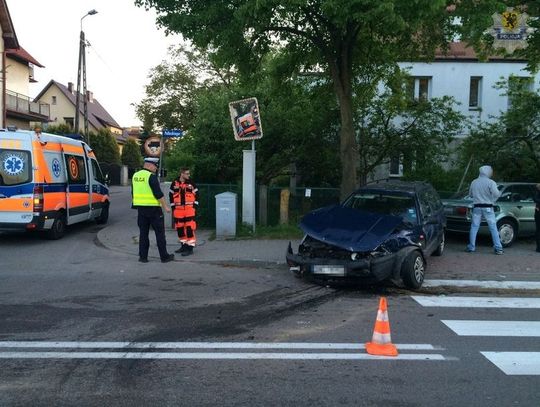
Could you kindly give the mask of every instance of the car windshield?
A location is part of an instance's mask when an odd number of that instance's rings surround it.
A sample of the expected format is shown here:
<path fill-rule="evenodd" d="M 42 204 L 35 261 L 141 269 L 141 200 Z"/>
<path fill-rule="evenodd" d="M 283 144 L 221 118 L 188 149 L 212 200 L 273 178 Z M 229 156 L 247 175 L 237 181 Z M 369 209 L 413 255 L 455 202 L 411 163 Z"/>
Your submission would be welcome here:
<path fill-rule="evenodd" d="M 347 207 L 385 215 L 391 215 L 401 217 L 405 222 L 412 223 L 417 223 L 417 212 L 415 202 L 412 196 L 400 195 L 385 193 L 359 192 L 350 196 L 343 204 L 343 206 Z"/>

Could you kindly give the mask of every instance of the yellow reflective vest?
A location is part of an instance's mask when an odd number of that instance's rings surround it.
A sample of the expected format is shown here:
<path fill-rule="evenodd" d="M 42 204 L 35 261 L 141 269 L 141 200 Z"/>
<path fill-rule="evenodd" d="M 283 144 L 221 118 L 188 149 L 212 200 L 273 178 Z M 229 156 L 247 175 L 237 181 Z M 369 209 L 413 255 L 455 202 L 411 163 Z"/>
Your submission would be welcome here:
<path fill-rule="evenodd" d="M 132 179 L 133 197 L 133 206 L 160 206 L 159 200 L 155 198 L 149 183 L 149 180 L 152 173 L 146 169 L 142 169 L 134 174 Z"/>

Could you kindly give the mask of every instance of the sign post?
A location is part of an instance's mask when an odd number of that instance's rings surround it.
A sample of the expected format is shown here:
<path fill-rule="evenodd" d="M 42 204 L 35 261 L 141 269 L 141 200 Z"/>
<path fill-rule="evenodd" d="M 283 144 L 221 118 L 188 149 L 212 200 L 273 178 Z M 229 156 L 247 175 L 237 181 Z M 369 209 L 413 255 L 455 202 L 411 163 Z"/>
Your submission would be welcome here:
<path fill-rule="evenodd" d="M 240 141 L 252 140 L 252 150 L 243 150 L 243 176 L 242 199 L 242 222 L 251 225 L 254 233 L 255 231 L 256 218 L 255 206 L 256 160 L 255 140 L 260 139 L 263 135 L 257 98 L 249 98 L 229 103 L 229 108 L 235 140 Z"/>

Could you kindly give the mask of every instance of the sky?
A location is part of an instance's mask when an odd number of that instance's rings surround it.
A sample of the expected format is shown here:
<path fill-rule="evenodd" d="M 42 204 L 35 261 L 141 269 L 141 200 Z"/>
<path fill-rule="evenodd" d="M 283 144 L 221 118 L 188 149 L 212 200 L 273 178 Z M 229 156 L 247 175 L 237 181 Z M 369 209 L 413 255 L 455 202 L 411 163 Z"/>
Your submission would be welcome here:
<path fill-rule="evenodd" d="M 95 9 L 99 13 L 83 18 L 83 29 L 86 38 L 90 43 L 86 56 L 87 88 L 102 105 L 122 127 L 141 125 L 132 104 L 140 101 L 144 96 L 144 87 L 149 82 L 148 75 L 151 69 L 166 59 L 168 46 L 180 44 L 180 36 L 166 36 L 163 29 L 158 29 L 155 22 L 156 15 L 153 10 L 147 11 L 134 5 L 134 0 L 6 0 L 18 40 L 20 45 L 46 68 L 35 67 L 34 76 L 38 83 L 30 85 L 29 97 L 34 97 L 53 79 L 65 85 L 72 81 L 76 87 L 77 77 L 81 18 L 90 10 Z"/>

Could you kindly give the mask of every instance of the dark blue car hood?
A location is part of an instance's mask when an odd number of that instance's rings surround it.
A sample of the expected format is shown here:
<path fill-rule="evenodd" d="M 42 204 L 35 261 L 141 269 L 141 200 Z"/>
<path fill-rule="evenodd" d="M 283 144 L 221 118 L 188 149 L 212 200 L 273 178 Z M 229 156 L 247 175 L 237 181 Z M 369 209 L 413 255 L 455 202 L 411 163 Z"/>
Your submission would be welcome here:
<path fill-rule="evenodd" d="M 300 224 L 301 229 L 307 234 L 316 239 L 343 249 L 358 252 L 364 252 L 373 250 L 386 240 L 395 231 L 396 227 L 402 223 L 402 219 L 396 216 L 377 214 L 356 209 L 347 208 L 340 205 L 336 205 L 319 209 L 309 213 L 303 218 Z"/>

